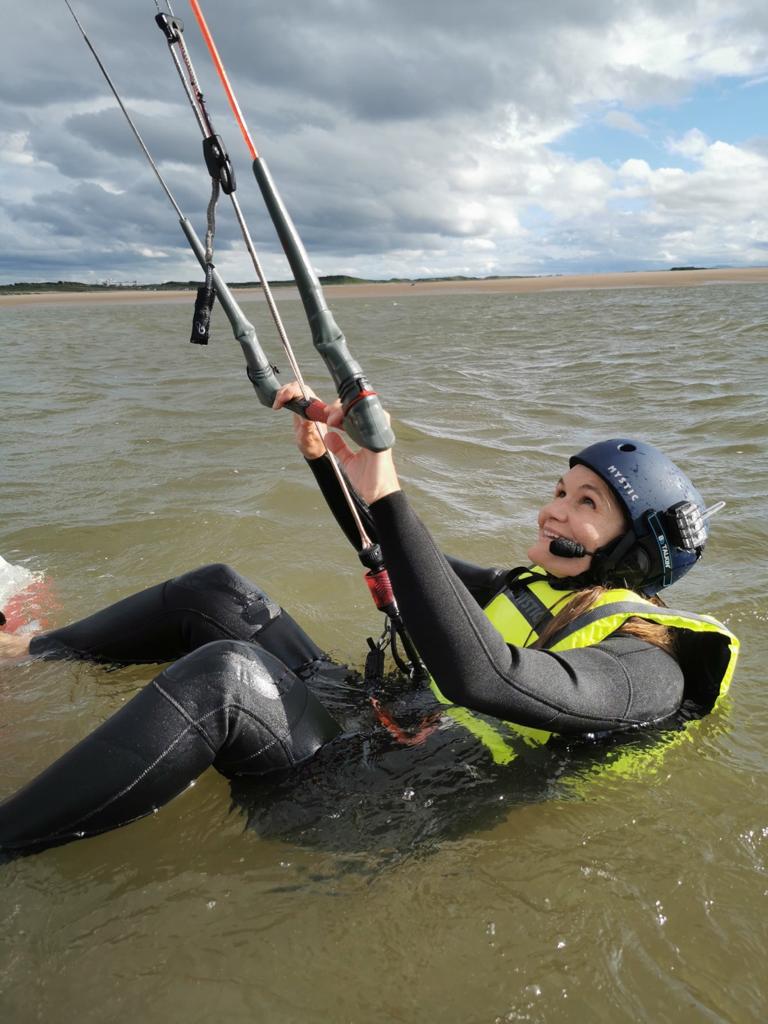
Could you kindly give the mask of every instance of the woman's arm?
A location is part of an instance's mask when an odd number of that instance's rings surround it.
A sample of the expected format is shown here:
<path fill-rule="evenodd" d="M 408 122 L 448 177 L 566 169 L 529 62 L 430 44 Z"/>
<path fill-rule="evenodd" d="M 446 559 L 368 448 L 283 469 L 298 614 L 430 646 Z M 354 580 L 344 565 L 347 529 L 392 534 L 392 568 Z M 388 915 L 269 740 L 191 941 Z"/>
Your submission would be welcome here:
<path fill-rule="evenodd" d="M 328 506 L 344 534 L 356 550 L 360 548 L 360 534 L 326 448 L 327 427 L 324 423 L 312 422 L 294 414 L 293 419 L 294 439 L 299 450 L 304 457 L 317 482 Z M 351 499 L 369 537 L 376 543 L 375 528 L 366 503 L 355 490 L 342 471 Z M 305 396 L 317 398 L 313 391 L 305 386 L 304 392 L 295 380 L 280 387 L 272 407 L 280 410 L 288 401 Z M 332 418 L 340 412 L 340 404 L 338 400 L 330 405 L 326 405 L 326 414 Z"/>
<path fill-rule="evenodd" d="M 635 638 L 612 638 L 597 646 L 559 653 L 508 646 L 448 564 L 402 492 L 394 492 L 370 506 L 392 582 L 407 629 L 442 693 L 453 702 L 500 718 L 565 734 L 622 729 L 662 720 L 676 712 L 682 699 L 683 679 L 678 664 L 663 651 Z"/>
<path fill-rule="evenodd" d="M 562 733 L 608 731 L 661 721 L 679 709 L 683 686 L 682 672 L 672 657 L 647 643 L 631 638 L 613 638 L 593 647 L 559 653 L 508 646 L 460 581 L 401 491 L 391 452 L 372 453 L 364 449 L 353 453 L 338 434 L 328 434 L 327 443 L 342 464 L 354 486 L 368 502 L 406 628 L 445 697 L 456 703 L 497 717 Z"/>
<path fill-rule="evenodd" d="M 358 550 L 360 546 L 360 534 L 327 453 L 320 457 L 306 460 L 314 476 L 324 498 L 339 526 L 353 547 Z M 377 542 L 375 526 L 367 504 L 349 484 L 348 490 L 366 532 L 373 542 Z"/>
<path fill-rule="evenodd" d="M 360 534 L 332 463 L 325 442 L 327 431 L 325 424 L 313 423 L 294 415 L 293 426 L 297 447 L 304 456 L 330 510 L 345 535 L 355 549 L 359 548 Z M 484 605 L 500 589 L 506 574 L 505 569 L 480 567 L 464 561 L 447 556 L 449 563 L 479 603 Z M 356 490 L 338 462 L 337 467 L 345 481 L 348 493 L 366 532 L 374 543 L 378 542 L 375 523 L 367 503 Z M 299 384 L 294 381 L 283 386 L 276 396 L 274 407 L 279 409 L 292 399 L 303 397 Z M 325 406 L 332 420 L 339 407 L 337 402 L 330 406 Z M 314 398 L 318 397 L 309 389 L 305 389 Z"/>

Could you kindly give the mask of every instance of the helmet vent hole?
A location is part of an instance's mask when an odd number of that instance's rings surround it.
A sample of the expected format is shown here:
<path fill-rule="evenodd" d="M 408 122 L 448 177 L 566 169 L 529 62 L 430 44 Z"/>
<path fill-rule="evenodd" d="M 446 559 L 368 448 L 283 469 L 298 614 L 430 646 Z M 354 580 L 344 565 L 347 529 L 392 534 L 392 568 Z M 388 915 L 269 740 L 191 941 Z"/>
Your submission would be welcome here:
<path fill-rule="evenodd" d="M 636 451 L 636 445 L 629 443 L 623 443 L 618 446 L 618 450 L 624 452 L 632 452 Z"/>

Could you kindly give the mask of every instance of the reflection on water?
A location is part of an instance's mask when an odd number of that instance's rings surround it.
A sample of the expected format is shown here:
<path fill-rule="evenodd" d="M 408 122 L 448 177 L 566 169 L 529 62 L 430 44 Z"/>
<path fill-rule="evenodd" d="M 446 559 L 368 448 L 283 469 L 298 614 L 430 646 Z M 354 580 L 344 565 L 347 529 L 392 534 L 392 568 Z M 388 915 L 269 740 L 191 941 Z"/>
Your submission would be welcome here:
<path fill-rule="evenodd" d="M 376 726 L 362 692 L 336 694 L 358 736 L 344 736 L 291 779 L 234 788 L 212 771 L 159 814 L 120 831 L 4 865 L 0 903 L 0 1005 L 4 1020 L 203 1020 L 215 1013 L 231 1020 L 634 1021 L 704 1021 L 759 1020 L 766 1001 L 764 922 L 766 856 L 764 703 L 767 471 L 763 425 L 768 417 L 765 285 L 512 295 L 449 295 L 339 301 L 336 315 L 394 416 L 400 472 L 415 504 L 447 551 L 486 565 L 521 561 L 536 509 L 570 453 L 595 437 L 638 434 L 676 454 L 709 502 L 725 499 L 703 567 L 674 589 L 674 604 L 722 617 L 741 636 L 745 649 L 729 703 L 692 732 L 661 747 L 637 736 L 641 751 L 560 742 L 526 747 L 504 772 L 448 724 L 420 747 L 400 749 Z M 271 592 L 332 654 L 358 667 L 378 626 L 355 555 L 335 528 L 291 443 L 289 419 L 260 408 L 241 369 L 239 350 L 220 323 L 209 350 L 188 346 L 186 305 L 5 309 L 0 555 L 46 577 L 55 591 L 54 618 L 71 618 L 196 564 L 228 560 Z M 109 673 L 91 665 L 30 664 L 2 674 L 1 792 L 9 793 L 128 699 L 153 674 L 144 666 Z M 309 349 L 298 303 L 285 304 L 285 318 L 300 353 Z M 406 725 L 420 711 L 418 696 L 392 692 L 389 704 Z M 267 347 L 275 354 L 260 302 L 249 307 Z M 324 378 L 310 354 L 309 379 L 327 393 Z"/>

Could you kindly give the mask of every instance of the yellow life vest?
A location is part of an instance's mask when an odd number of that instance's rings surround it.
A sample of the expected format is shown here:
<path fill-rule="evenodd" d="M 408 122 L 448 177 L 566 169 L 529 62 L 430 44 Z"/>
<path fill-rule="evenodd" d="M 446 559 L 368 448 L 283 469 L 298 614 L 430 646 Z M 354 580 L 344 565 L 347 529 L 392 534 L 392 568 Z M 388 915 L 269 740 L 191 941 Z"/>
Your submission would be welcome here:
<path fill-rule="evenodd" d="M 636 617 L 659 623 L 677 631 L 677 653 L 684 677 L 684 700 L 692 700 L 705 713 L 711 710 L 728 688 L 734 673 L 740 642 L 724 625 L 713 618 L 658 606 L 629 590 L 616 588 L 606 590 L 589 609 L 553 636 L 547 644 L 547 650 L 562 651 L 596 645 L 620 629 L 629 618 Z M 558 590 L 551 586 L 543 570 L 535 567 L 519 573 L 483 610 L 508 644 L 520 647 L 531 647 L 550 620 L 564 608 L 578 592 Z M 469 730 L 486 745 L 497 763 L 507 763 L 516 757 L 514 746 L 508 743 L 505 734 L 508 729 L 534 746 L 546 742 L 553 733 L 509 722 L 499 722 L 448 702 L 432 679 L 431 688 L 452 718 Z"/>

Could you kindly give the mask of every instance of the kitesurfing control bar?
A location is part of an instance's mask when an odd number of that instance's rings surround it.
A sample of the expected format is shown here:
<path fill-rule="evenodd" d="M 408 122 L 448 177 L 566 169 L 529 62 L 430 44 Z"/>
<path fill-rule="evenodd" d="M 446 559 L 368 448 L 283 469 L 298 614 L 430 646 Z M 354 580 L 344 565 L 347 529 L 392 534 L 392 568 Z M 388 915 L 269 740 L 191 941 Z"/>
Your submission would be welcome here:
<path fill-rule="evenodd" d="M 173 195 L 121 98 L 110 76 L 68 0 L 64 0 L 145 157 L 178 217 L 180 226 L 202 268 L 210 273 L 213 286 L 245 356 L 247 373 L 262 404 L 272 408 L 279 388 L 276 373 L 259 344 L 254 327 L 244 315 L 226 283 L 209 260 L 207 251 Z M 345 480 L 332 456 L 328 454 L 361 536 L 360 559 L 367 570 L 366 581 L 376 604 L 389 618 L 393 653 L 399 667 L 405 672 L 409 669 L 396 654 L 395 635 L 400 636 L 411 663 L 410 671 L 417 673 L 422 669 L 418 655 L 403 627 L 378 545 L 371 543 L 348 493 Z M 342 358 L 346 344 L 324 301 L 320 287 L 293 226 L 286 214 L 287 224 L 294 234 L 310 276 L 316 285 L 309 306 L 302 292 L 307 315 L 311 309 L 327 314 L 323 322 L 331 324 L 343 344 Z M 209 172 L 222 186 L 221 177 L 228 177 L 234 192 L 234 173 L 228 176 L 229 160 L 217 136 L 201 121 L 205 139 L 216 143 L 218 151 L 205 156 Z M 348 358 L 347 367 L 357 379 L 357 393 L 349 396 L 350 387 L 345 388 L 347 419 L 354 408 L 375 395 L 369 392 L 359 367 L 345 351 Z M 286 403 L 285 407 L 311 420 L 325 422 L 326 406 L 318 400 L 306 397 Z M 384 450 L 392 444 L 394 437 L 376 398 L 380 416 L 386 430 L 370 433 L 348 431 L 355 441 L 362 436 L 379 442 L 382 436 L 388 442 L 379 448 L 373 442 L 365 446 L 374 450 Z M 157 19 L 170 45 L 180 36 L 181 24 L 174 23 L 170 32 Z M 235 100 L 234 111 L 239 124 L 242 120 Z M 235 199 L 230 193 L 237 214 L 241 214 Z M 362 421 L 365 428 L 371 421 L 371 416 Z M 246 141 L 252 146 L 246 129 Z M 377 653 L 382 656 L 381 641 Z"/>
<path fill-rule="evenodd" d="M 377 394 L 370 386 L 359 365 L 351 356 L 345 338 L 326 303 L 320 283 L 293 222 L 280 196 L 264 160 L 258 155 L 198 1 L 189 0 L 234 114 L 253 159 L 253 171 L 291 269 L 305 309 L 315 347 L 323 359 L 335 383 L 344 414 L 344 426 L 350 437 L 358 444 L 373 451 L 385 451 L 393 446 L 395 437 Z"/>
<path fill-rule="evenodd" d="M 293 222 L 284 205 L 265 162 L 259 157 L 198 1 L 189 0 L 236 121 L 252 158 L 254 174 L 294 276 L 311 330 L 313 342 L 331 373 L 341 401 L 346 431 L 357 443 L 373 451 L 385 451 L 393 446 L 395 438 L 377 395 L 370 387 L 358 363 L 352 358 L 343 335 L 326 303 L 320 283 Z M 368 538 L 335 459 L 329 451 L 328 456 L 359 532 L 362 546 L 357 555 L 367 570 L 365 578 L 376 606 L 387 615 L 389 625 L 378 645 L 369 639 L 370 655 L 376 662 L 375 675 L 380 675 L 386 636 L 390 636 L 393 655 L 399 668 L 414 677 L 426 674 L 417 652 L 404 627 L 379 547 Z M 401 638 L 410 665 L 404 664 L 397 651 L 396 636 Z M 370 675 L 366 661 L 366 679 Z"/>
<path fill-rule="evenodd" d="M 236 185 L 234 171 L 222 139 L 216 132 L 209 114 L 192 60 L 185 43 L 183 22 L 170 11 L 170 3 L 166 0 L 170 13 L 163 12 L 156 1 L 159 11 L 154 20 L 165 36 L 174 65 L 203 137 L 203 154 L 212 183 L 212 191 L 208 209 L 208 230 L 206 236 L 205 263 L 206 282 L 198 291 L 192 337 L 193 342 L 207 343 L 207 328 L 215 292 L 213 281 L 213 239 L 215 230 L 214 213 L 220 189 L 229 197 L 248 253 L 251 259 L 287 358 L 301 391 L 301 400 L 290 407 L 309 420 L 324 421 L 326 413 L 324 404 L 310 394 L 306 386 L 267 278 L 263 270 L 235 191 Z"/>
<path fill-rule="evenodd" d="M 271 408 L 280 386 L 275 370 L 267 358 L 257 339 L 255 328 L 247 319 L 221 275 L 214 268 L 213 273 L 214 285 L 222 306 L 229 320 L 235 337 L 241 346 L 246 360 L 247 374 L 262 404 Z M 94 58 L 131 129 L 136 140 L 178 217 L 181 228 L 191 248 L 202 267 L 206 268 L 206 255 L 204 246 L 170 190 L 132 118 L 125 106 L 109 74 L 84 29 L 69 1 L 64 0 L 85 42 Z M 325 405 L 316 400 L 297 399 L 286 404 L 287 408 L 312 420 L 324 420 Z"/>

